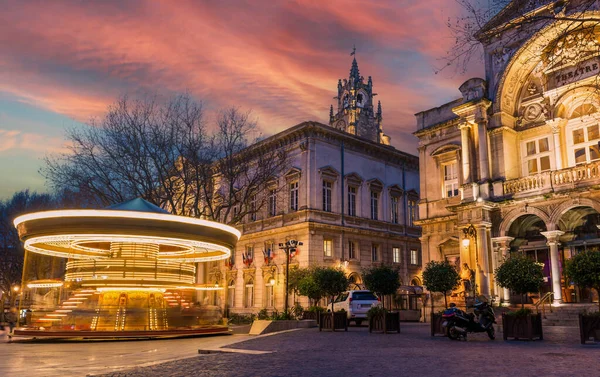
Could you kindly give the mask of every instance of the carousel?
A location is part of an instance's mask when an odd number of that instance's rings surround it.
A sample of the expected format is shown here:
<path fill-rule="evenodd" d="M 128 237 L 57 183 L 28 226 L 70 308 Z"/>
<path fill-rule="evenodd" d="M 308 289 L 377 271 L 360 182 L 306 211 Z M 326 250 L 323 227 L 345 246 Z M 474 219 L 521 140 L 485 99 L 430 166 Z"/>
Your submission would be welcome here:
<path fill-rule="evenodd" d="M 21 317 L 20 324 L 14 335 L 34 338 L 55 337 L 87 338 L 164 337 L 186 336 L 229 331 L 222 321 L 219 306 L 201 305 L 200 293 L 222 289 L 218 283 L 197 284 L 196 264 L 229 258 L 240 236 L 240 232 L 232 227 L 210 221 L 174 215 L 139 198 L 101 210 L 66 210 L 31 213 L 16 218 L 14 222 L 25 248 L 23 287 L 20 306 Z"/>

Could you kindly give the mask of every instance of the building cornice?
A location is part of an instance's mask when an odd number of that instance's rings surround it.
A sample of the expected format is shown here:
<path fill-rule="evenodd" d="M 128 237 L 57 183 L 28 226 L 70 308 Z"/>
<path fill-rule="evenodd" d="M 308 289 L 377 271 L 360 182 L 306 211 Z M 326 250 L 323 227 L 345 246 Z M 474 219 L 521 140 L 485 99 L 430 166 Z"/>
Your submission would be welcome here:
<path fill-rule="evenodd" d="M 259 153 L 262 151 L 285 147 L 306 141 L 308 138 L 312 138 L 340 143 L 343 142 L 346 149 L 353 149 L 370 156 L 376 157 L 401 166 L 404 165 L 406 169 L 417 171 L 419 163 L 417 156 L 398 150 L 394 147 L 374 142 L 336 129 L 318 122 L 312 121 L 308 121 L 299 124 L 263 140 L 247 148 L 247 153 Z"/>

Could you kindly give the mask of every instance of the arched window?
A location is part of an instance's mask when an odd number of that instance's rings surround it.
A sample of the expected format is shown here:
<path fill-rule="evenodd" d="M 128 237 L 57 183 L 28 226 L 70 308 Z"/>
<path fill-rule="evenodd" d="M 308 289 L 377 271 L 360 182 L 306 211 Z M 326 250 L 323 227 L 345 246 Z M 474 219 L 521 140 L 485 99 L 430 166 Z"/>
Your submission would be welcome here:
<path fill-rule="evenodd" d="M 235 299 L 235 281 L 232 279 L 229 283 L 227 289 L 227 304 L 229 308 L 234 307 Z"/>
<path fill-rule="evenodd" d="M 254 283 L 252 279 L 249 279 L 246 284 L 245 287 L 245 305 L 243 305 L 247 308 L 250 308 L 254 306 Z"/>
<path fill-rule="evenodd" d="M 266 279 L 265 290 L 265 305 L 267 308 L 271 308 L 275 307 L 275 300 L 274 289 L 275 279 L 271 277 L 270 278 Z"/>
<path fill-rule="evenodd" d="M 590 115 L 597 112 L 597 110 L 595 106 L 591 104 L 587 103 L 585 103 L 575 108 L 577 109 L 573 110 L 569 118 L 570 119 L 572 119 L 579 118 L 586 115 Z"/>

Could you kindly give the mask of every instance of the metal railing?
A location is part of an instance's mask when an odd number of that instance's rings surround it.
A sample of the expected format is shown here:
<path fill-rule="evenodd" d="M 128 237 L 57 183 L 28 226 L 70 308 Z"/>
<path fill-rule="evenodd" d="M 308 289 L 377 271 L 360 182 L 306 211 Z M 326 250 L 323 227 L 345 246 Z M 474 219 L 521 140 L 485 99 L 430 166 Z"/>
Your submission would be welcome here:
<path fill-rule="evenodd" d="M 546 302 L 549 306 L 551 314 L 552 312 L 552 302 L 554 293 L 552 292 L 548 292 L 543 296 L 542 296 L 540 300 L 534 305 L 538 314 L 540 312 L 539 308 L 541 305 L 542 309 L 542 314 L 543 318 L 546 318 L 545 311 Z"/>

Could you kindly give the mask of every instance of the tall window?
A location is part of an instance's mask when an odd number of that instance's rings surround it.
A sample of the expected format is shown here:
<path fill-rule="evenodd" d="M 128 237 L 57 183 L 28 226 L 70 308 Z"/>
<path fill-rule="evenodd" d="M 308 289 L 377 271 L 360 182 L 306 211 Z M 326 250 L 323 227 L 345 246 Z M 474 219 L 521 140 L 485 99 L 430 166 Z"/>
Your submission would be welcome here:
<path fill-rule="evenodd" d="M 410 264 L 413 265 L 419 265 L 420 255 L 419 256 L 419 251 L 416 249 L 411 249 L 410 252 Z"/>
<path fill-rule="evenodd" d="M 371 219 L 377 220 L 378 218 L 378 207 L 379 197 L 379 193 L 375 191 L 371 191 Z"/>
<path fill-rule="evenodd" d="M 228 296 L 227 301 L 228 307 L 230 308 L 234 307 L 235 299 L 235 281 L 233 280 L 232 279 L 229 283 L 227 292 Z"/>
<path fill-rule="evenodd" d="M 376 244 L 372 244 L 371 252 L 372 262 L 377 262 L 379 259 L 378 253 L 379 249 L 379 246 Z"/>
<path fill-rule="evenodd" d="M 322 196 L 323 204 L 323 211 L 331 212 L 332 210 L 332 204 L 331 206 L 332 198 L 331 200 L 332 192 L 332 183 L 328 181 L 323 181 L 323 186 L 322 190 L 323 198 Z"/>
<path fill-rule="evenodd" d="M 414 226 L 414 222 L 417 218 L 417 212 L 418 208 L 416 199 L 409 199 L 408 202 L 408 226 Z"/>
<path fill-rule="evenodd" d="M 348 259 L 357 259 L 357 256 L 355 247 L 355 243 L 352 241 L 348 241 Z"/>
<path fill-rule="evenodd" d="M 585 164 L 600 159 L 599 141 L 600 139 L 599 124 L 595 124 L 573 130 L 572 135 L 574 147 L 572 152 L 574 157 L 575 164 Z"/>
<path fill-rule="evenodd" d="M 323 245 L 324 255 L 326 257 L 332 257 L 332 255 L 333 241 L 330 239 L 324 239 Z"/>
<path fill-rule="evenodd" d="M 396 196 L 392 196 L 391 199 L 391 222 L 395 224 L 399 224 L 399 198 Z"/>
<path fill-rule="evenodd" d="M 393 259 L 393 263 L 401 263 L 401 249 L 398 247 L 393 247 L 392 249 Z"/>
<path fill-rule="evenodd" d="M 256 211 L 257 207 L 257 195 L 255 194 L 256 195 L 252 195 L 250 205 L 250 220 L 252 221 L 256 221 L 257 219 L 257 215 Z"/>
<path fill-rule="evenodd" d="M 298 209 L 299 190 L 298 189 L 299 185 L 298 180 L 294 182 L 290 183 L 290 189 L 289 193 L 290 197 L 290 210 L 295 211 L 299 210 Z"/>
<path fill-rule="evenodd" d="M 245 306 L 246 308 L 250 308 L 254 306 L 254 300 L 253 302 L 254 296 L 254 287 L 253 280 L 249 280 L 245 286 Z"/>
<path fill-rule="evenodd" d="M 265 286 L 265 293 L 266 293 L 265 297 L 266 301 L 266 307 L 270 307 L 271 308 L 275 306 L 274 297 L 274 286 L 269 281 Z"/>
<path fill-rule="evenodd" d="M 529 175 L 551 170 L 550 155 L 551 155 L 548 136 L 535 140 L 525 142 L 524 165 L 525 165 L 524 173 Z"/>
<path fill-rule="evenodd" d="M 458 196 L 458 181 L 457 166 L 457 162 L 455 161 L 448 164 L 443 165 L 444 179 L 444 197 L 448 198 L 451 197 Z"/>
<path fill-rule="evenodd" d="M 356 216 L 356 200 L 357 188 L 355 187 L 350 186 L 349 188 L 348 186 L 348 215 L 351 216 Z"/>
<path fill-rule="evenodd" d="M 272 189 L 270 190 L 269 191 L 269 216 L 275 216 L 277 213 L 277 191 L 276 189 Z"/>

